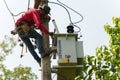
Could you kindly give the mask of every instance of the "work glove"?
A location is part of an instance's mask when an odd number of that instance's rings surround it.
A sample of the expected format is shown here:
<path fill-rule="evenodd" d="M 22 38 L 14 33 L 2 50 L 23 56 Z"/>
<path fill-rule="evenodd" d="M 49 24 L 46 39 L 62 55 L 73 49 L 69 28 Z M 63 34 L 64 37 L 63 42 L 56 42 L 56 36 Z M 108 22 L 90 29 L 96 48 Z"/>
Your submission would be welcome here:
<path fill-rule="evenodd" d="M 12 29 L 11 34 L 16 35 L 17 33 L 17 31 L 16 30 L 13 30 Z"/>
<path fill-rule="evenodd" d="M 49 35 L 52 36 L 54 35 L 54 32 L 49 32 Z"/>

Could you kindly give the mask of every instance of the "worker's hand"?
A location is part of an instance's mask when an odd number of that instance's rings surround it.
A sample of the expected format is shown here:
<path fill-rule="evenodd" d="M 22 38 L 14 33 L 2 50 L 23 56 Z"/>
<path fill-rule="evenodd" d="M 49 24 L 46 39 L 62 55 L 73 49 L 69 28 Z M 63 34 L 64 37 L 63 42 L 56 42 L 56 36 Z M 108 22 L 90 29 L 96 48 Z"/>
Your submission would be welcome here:
<path fill-rule="evenodd" d="M 16 30 L 12 30 L 11 33 L 12 34 L 14 35 L 18 33 L 17 32 Z"/>
<path fill-rule="evenodd" d="M 49 32 L 49 35 L 52 36 L 54 35 L 54 32 Z"/>
<path fill-rule="evenodd" d="M 50 21 L 51 17 L 47 15 L 46 16 L 45 14 L 44 19 Z"/>

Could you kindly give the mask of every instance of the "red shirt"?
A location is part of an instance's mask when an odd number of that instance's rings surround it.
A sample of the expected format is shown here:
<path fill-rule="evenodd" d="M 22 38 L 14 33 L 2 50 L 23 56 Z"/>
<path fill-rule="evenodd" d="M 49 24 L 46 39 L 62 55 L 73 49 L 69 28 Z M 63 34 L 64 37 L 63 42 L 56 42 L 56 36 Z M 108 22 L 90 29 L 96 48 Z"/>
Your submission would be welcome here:
<path fill-rule="evenodd" d="M 16 28 L 22 21 L 24 21 L 28 22 L 29 25 L 34 25 L 35 24 L 40 30 L 46 34 L 49 34 L 49 32 L 45 26 L 41 23 L 40 17 L 41 15 L 39 10 L 37 9 L 30 9 L 22 15 L 16 22 L 15 24 Z"/>

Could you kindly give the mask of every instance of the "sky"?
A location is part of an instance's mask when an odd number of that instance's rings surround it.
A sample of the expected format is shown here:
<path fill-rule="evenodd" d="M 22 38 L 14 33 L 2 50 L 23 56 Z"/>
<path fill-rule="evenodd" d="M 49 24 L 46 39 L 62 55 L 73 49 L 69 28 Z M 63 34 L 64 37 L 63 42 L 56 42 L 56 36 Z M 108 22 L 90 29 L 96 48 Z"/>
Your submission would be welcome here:
<path fill-rule="evenodd" d="M 108 23 L 111 24 L 112 24 L 112 17 L 119 17 L 120 15 L 120 0 L 59 0 L 63 3 L 80 13 L 84 17 L 83 21 L 77 24 L 81 29 L 81 31 L 77 34 L 84 36 L 79 39 L 82 41 L 83 41 L 84 53 L 84 55 L 95 55 L 95 51 L 96 47 L 99 47 L 103 45 L 108 45 L 109 43 L 109 38 L 105 31 L 104 30 L 104 25 Z M 7 58 L 5 62 L 4 62 L 8 68 L 12 68 L 11 69 L 19 64 L 21 64 L 25 66 L 30 66 L 37 75 L 40 76 L 40 72 L 38 71 L 39 67 L 39 66 L 32 57 L 29 53 L 25 53 L 25 55 L 22 59 L 20 58 L 19 58 L 21 51 L 21 47 L 20 47 L 17 45 L 13 54 L 8 57 Z M 60 6 L 53 4 L 49 3 L 49 5 L 51 8 L 51 21 L 49 22 L 50 30 L 51 31 L 53 31 L 54 27 L 52 21 L 52 19 L 55 19 L 57 25 L 60 32 L 61 33 L 66 33 L 66 27 L 70 24 L 68 15 L 64 8 Z M 10 34 L 10 32 L 14 27 L 14 22 L 12 17 L 7 9 L 5 5 L 4 0 L 0 0 L 0 27 L 1 25 L 0 32 L 0 40 L 2 40 L 5 34 L 6 35 L 13 36 L 13 35 Z M 17 14 L 21 12 L 26 11 L 28 7 L 28 0 L 16 0 L 12 1 L 10 0 L 6 0 L 8 6 L 12 13 Z M 81 18 L 80 16 L 69 9 L 71 16 L 73 22 L 80 20 Z M 30 0 L 30 8 L 33 8 L 33 1 L 35 0 Z M 15 20 L 16 20 L 20 17 L 18 16 L 14 16 Z M 52 0 L 48 0 L 53 2 L 55 1 L 56 2 L 58 1 Z M 17 36 L 15 36 L 14 35 L 15 39 L 17 39 Z M 54 62 L 53 59 L 52 62 Z M 40 80 L 40 78 L 38 79 Z"/>

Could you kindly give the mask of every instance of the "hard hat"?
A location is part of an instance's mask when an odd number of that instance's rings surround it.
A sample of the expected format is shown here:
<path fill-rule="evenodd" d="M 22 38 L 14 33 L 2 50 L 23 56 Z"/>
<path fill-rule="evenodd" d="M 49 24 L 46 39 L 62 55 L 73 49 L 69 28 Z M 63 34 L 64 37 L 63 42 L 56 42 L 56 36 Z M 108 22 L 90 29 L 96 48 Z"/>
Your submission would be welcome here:
<path fill-rule="evenodd" d="M 42 9 L 43 10 L 47 13 L 49 14 L 51 9 L 50 8 L 50 7 L 46 5 L 41 5 L 43 6 L 39 6 L 38 9 Z"/>

